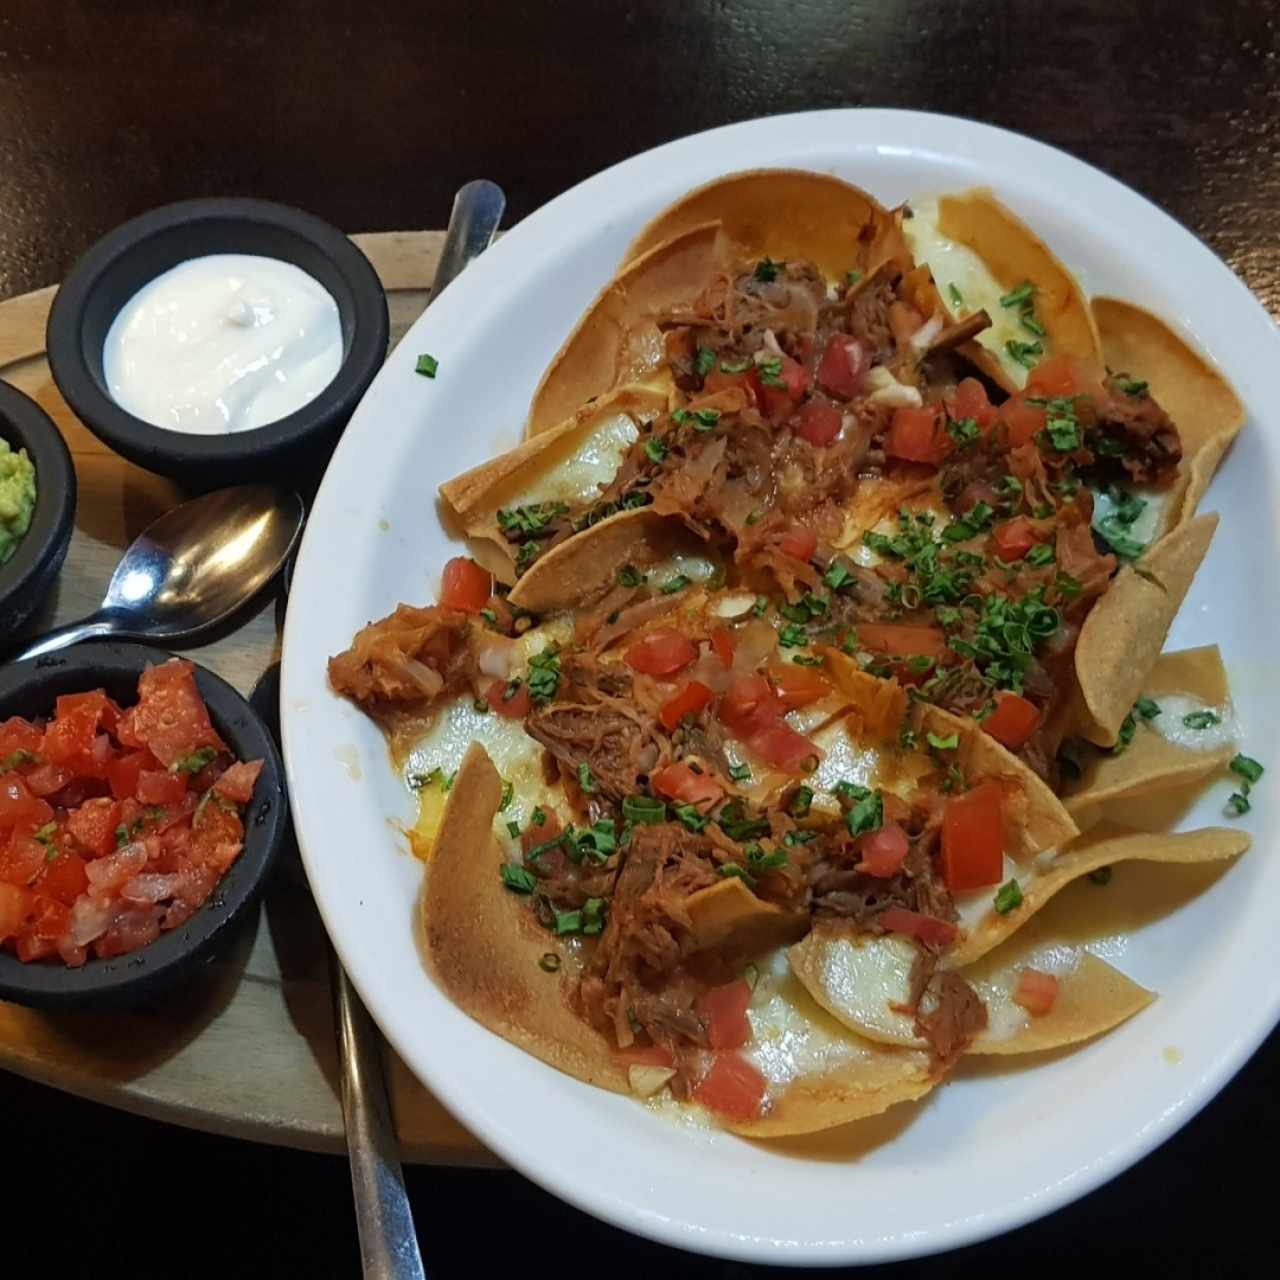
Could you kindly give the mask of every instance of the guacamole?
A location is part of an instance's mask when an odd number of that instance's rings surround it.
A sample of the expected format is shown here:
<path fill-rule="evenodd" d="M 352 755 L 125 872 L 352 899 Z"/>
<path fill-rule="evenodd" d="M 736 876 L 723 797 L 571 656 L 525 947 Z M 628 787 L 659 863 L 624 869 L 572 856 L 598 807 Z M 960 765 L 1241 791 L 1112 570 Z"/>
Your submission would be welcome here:
<path fill-rule="evenodd" d="M 0 566 L 13 556 L 18 544 L 29 528 L 36 499 L 35 469 L 24 448 L 14 452 L 7 441 L 0 439 Z"/>

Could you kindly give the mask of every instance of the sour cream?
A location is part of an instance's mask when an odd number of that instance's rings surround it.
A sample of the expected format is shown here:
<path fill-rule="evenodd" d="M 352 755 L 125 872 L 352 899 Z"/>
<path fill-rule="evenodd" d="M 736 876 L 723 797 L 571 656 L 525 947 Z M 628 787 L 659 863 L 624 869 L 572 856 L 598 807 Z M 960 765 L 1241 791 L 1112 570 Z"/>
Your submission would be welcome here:
<path fill-rule="evenodd" d="M 343 346 L 338 309 L 333 297 L 311 276 L 291 263 L 263 256 L 218 254 L 194 258 L 175 266 L 140 289 L 122 309 L 110 328 L 103 349 L 104 376 L 113 399 L 126 411 L 160 428 L 195 434 L 216 434 L 251 430 L 279 420 L 307 404 L 333 380 L 342 362 Z"/>

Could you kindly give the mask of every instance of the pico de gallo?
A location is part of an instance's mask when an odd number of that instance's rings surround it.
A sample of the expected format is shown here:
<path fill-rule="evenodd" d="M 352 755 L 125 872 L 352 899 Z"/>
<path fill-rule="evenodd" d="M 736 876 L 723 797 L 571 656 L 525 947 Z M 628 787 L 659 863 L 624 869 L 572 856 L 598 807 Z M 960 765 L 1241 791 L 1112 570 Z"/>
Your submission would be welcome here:
<path fill-rule="evenodd" d="M 264 762 L 239 762 L 215 730 L 188 661 L 173 659 L 141 673 L 136 704 L 123 708 L 101 689 L 59 696 L 47 718 L 12 717 L 0 723 L 0 944 L 24 962 L 59 962 L 72 967 L 136 951 L 187 920 L 208 898 L 244 848 L 244 814 Z"/>

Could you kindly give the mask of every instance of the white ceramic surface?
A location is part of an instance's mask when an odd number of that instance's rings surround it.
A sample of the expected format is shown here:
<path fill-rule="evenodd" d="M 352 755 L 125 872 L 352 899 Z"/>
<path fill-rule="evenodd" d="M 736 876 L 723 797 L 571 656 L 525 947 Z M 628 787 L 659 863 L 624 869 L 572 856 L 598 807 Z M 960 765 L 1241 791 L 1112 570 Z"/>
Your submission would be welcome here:
<path fill-rule="evenodd" d="M 1060 1206 L 1114 1176 L 1173 1133 L 1226 1082 L 1280 1017 L 1280 985 L 1258 981 L 1280 970 L 1280 865 L 1274 856 L 1280 759 L 1273 747 L 1280 706 L 1277 672 L 1277 453 L 1266 416 L 1280 400 L 1280 343 L 1272 323 L 1238 279 L 1191 235 L 1130 189 L 1062 153 L 1006 131 L 919 113 L 850 110 L 765 119 L 685 139 L 619 164 L 558 198 L 509 233 L 438 300 L 403 341 L 365 397 L 330 466 L 300 552 L 285 632 L 282 716 L 295 819 L 310 882 L 340 957 L 383 1031 L 413 1070 L 493 1151 L 556 1194 L 622 1227 L 688 1249 L 774 1264 L 864 1262 L 928 1253 L 996 1234 Z M 987 182 L 1077 270 L 1088 292 L 1117 294 L 1157 310 L 1218 361 L 1250 408 L 1250 421 L 1203 504 L 1224 516 L 1214 546 L 1174 627 L 1170 646 L 1219 642 L 1233 679 L 1247 750 L 1275 766 L 1254 793 L 1254 851 L 1199 896 L 1108 946 L 1105 954 L 1162 999 L 1122 1028 L 1076 1051 L 1016 1070 L 965 1067 L 931 1098 L 815 1142 L 756 1143 L 663 1120 L 638 1105 L 563 1077 L 471 1022 L 434 987 L 421 962 L 413 921 L 421 873 L 394 824 L 411 820 L 411 806 L 372 724 L 326 689 L 325 664 L 369 618 L 434 597 L 443 560 L 459 550 L 443 529 L 434 494 L 439 482 L 515 443 L 538 375 L 641 225 L 663 204 L 714 175 L 768 164 L 828 170 L 866 187 L 886 202 Z M 1182 823 L 1223 823 L 1221 784 Z M 419 352 L 440 359 L 434 382 L 413 374 Z"/>

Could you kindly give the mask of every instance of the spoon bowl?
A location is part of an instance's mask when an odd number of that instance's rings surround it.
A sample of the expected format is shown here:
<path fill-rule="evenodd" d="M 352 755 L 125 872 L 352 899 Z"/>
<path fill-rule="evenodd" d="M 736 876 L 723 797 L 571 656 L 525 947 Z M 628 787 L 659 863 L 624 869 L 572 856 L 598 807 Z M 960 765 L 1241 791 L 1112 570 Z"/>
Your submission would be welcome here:
<path fill-rule="evenodd" d="M 297 542 L 306 514 L 299 494 L 273 485 L 259 484 L 219 490 L 191 500 L 167 512 L 145 529 L 125 551 L 111 578 L 101 607 L 88 617 L 40 636 L 9 656 L 11 661 L 40 656 L 89 638 L 106 637 L 175 640 L 190 638 L 223 622 L 255 597 L 278 573 Z"/>

